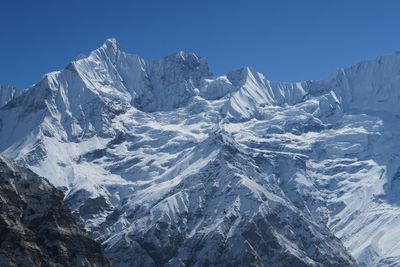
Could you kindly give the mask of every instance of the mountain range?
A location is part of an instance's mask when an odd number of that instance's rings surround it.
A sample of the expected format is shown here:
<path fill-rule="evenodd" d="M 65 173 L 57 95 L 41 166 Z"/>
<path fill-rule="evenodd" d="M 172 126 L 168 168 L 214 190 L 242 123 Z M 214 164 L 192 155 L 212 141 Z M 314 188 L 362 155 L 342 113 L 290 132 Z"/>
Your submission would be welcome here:
<path fill-rule="evenodd" d="M 47 179 L 51 185 L 64 193 L 64 199 L 75 219 L 96 241 L 101 242 L 107 256 L 115 266 L 400 266 L 400 238 L 398 226 L 400 222 L 400 156 L 398 151 L 400 136 L 400 52 L 383 56 L 339 70 L 323 80 L 291 83 L 271 81 L 264 75 L 248 67 L 219 76 L 213 76 L 205 59 L 193 53 L 178 52 L 159 60 L 151 61 L 123 52 L 115 39 L 108 39 L 100 48 L 71 62 L 63 70 L 45 74 L 38 83 L 23 91 L 7 85 L 0 88 L 0 153 L 19 166 Z"/>

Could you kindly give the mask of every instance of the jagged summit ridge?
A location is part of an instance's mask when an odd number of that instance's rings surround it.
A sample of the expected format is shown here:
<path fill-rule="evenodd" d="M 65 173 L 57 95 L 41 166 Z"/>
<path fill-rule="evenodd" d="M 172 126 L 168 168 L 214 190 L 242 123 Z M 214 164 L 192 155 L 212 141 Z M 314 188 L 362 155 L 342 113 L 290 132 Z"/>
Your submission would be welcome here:
<path fill-rule="evenodd" d="M 195 89 L 199 84 L 202 79 L 211 75 L 206 61 L 200 57 L 192 53 L 181 52 L 169 55 L 160 60 L 151 61 L 147 61 L 137 56 L 122 52 L 118 43 L 115 39 L 108 39 L 100 48 L 92 52 L 89 57 L 80 59 L 72 63 L 80 75 L 84 77 L 96 87 L 97 91 L 112 94 L 111 90 L 117 88 L 119 94 L 125 99 L 130 99 L 132 104 L 139 109 L 147 111 L 167 110 L 175 108 L 185 104 L 188 99 L 196 94 Z M 99 81 L 95 85 L 93 81 Z M 112 89 L 106 87 L 112 86 Z"/>

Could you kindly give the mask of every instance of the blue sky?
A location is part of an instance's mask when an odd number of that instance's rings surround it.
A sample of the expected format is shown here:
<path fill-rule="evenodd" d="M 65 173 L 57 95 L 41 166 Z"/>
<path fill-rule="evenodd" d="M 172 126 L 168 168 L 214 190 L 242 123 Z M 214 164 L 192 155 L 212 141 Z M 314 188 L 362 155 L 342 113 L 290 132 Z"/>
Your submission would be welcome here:
<path fill-rule="evenodd" d="M 273 80 L 292 81 L 323 78 L 338 69 L 363 60 L 400 50 L 400 1 L 380 0 L 337 0 L 284 0 L 270 1 L 252 0 L 242 1 L 204 0 L 200 1 L 182 0 L 137 1 L 85 0 L 52 1 L 48 0 L 33 1 L 29 0 L 1 0 L 0 8 L 0 84 L 12 84 L 22 88 L 37 82 L 45 72 L 61 69 L 79 54 L 86 54 L 99 46 L 109 37 L 116 37 L 124 51 L 140 55 L 146 59 L 157 59 L 174 52 L 182 50 L 196 53 L 207 59 L 212 71 L 217 75 L 245 66 L 251 66 Z"/>

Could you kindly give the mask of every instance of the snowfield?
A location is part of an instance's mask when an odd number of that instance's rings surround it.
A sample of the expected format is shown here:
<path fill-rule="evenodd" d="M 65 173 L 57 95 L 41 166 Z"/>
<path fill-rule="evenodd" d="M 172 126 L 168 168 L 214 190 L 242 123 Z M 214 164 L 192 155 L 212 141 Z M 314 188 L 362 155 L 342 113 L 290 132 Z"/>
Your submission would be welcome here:
<path fill-rule="evenodd" d="M 205 60 L 195 54 L 180 52 L 156 61 L 147 61 L 137 56 L 123 52 L 115 39 L 110 39 L 88 56 L 75 60 L 63 70 L 47 74 L 33 87 L 20 92 L 11 87 L 0 87 L 0 150 L 3 155 L 45 177 L 65 193 L 65 199 L 76 217 L 94 238 L 102 242 L 108 256 L 115 266 L 356 266 L 400 266 L 400 131 L 400 53 L 395 53 L 339 70 L 325 80 L 294 83 L 274 82 L 250 68 L 243 68 L 219 77 L 213 76 Z"/>

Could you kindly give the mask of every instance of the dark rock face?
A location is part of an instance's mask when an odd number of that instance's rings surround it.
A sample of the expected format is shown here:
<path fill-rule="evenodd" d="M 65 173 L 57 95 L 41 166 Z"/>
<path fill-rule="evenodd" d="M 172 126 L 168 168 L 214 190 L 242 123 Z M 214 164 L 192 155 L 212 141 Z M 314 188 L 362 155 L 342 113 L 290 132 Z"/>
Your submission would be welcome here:
<path fill-rule="evenodd" d="M 0 156 L 0 266 L 107 266 L 111 265 L 103 254 L 100 244 L 90 239 L 88 235 L 78 227 L 64 202 L 62 193 L 56 189 L 46 180 L 27 170 L 17 168 Z"/>

